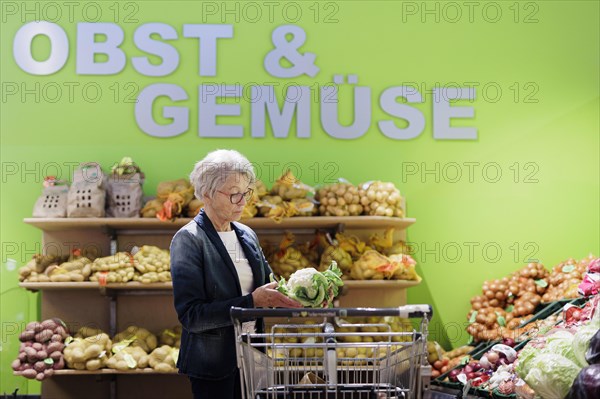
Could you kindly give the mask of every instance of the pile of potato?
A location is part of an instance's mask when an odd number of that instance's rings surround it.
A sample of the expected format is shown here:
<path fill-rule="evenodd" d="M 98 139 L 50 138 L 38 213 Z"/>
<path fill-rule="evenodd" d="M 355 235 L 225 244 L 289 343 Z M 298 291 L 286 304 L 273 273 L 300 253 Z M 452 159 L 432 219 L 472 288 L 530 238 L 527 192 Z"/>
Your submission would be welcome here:
<path fill-rule="evenodd" d="M 12 363 L 12 370 L 19 372 L 23 376 L 30 379 L 42 380 L 53 375 L 55 370 L 64 369 L 65 363 L 63 356 L 64 343 L 69 335 L 68 329 L 60 319 L 49 319 L 42 322 L 32 322 L 28 323 L 24 331 L 20 334 L 19 339 L 21 343 L 18 357 Z"/>
<path fill-rule="evenodd" d="M 105 333 L 98 329 L 89 327 L 82 327 L 76 334 L 73 340 L 69 341 L 64 351 L 65 360 L 68 368 L 79 370 L 87 370 L 92 371 L 105 367 L 110 355 L 110 351 L 112 347 L 112 343 L 109 336 Z"/>
<path fill-rule="evenodd" d="M 547 286 L 548 272 L 541 263 L 530 263 L 521 269 L 504 278 L 484 282 L 482 288 L 482 295 L 473 297 L 471 301 L 472 308 L 466 317 L 471 321 L 466 330 L 477 341 L 495 340 L 502 338 L 509 338 L 513 339 L 523 333 L 517 327 L 532 316 L 536 308 L 541 302 Z"/>
<path fill-rule="evenodd" d="M 95 259 L 92 264 L 92 274 L 90 277 L 90 281 L 105 283 L 124 283 L 133 280 L 135 272 L 133 256 L 126 252 L 118 252 L 114 255 Z"/>
<path fill-rule="evenodd" d="M 320 203 L 319 210 L 319 215 L 330 216 L 357 216 L 363 214 L 363 207 L 360 202 L 359 188 L 349 183 L 342 182 L 324 186 L 316 192 L 315 199 Z"/>
<path fill-rule="evenodd" d="M 491 340 L 502 338 L 517 339 L 528 331 L 530 327 L 517 328 L 533 316 L 534 311 L 541 302 L 545 303 L 568 298 L 578 297 L 577 288 L 585 275 L 588 263 L 595 258 L 591 255 L 581 260 L 577 261 L 571 258 L 553 267 L 551 273 L 540 263 L 530 263 L 521 269 L 502 279 L 484 282 L 482 289 L 482 295 L 473 297 L 471 301 L 472 308 L 467 317 L 472 321 L 466 329 L 473 336 L 476 341 Z"/>
<path fill-rule="evenodd" d="M 575 298 L 579 296 L 577 288 L 584 278 L 587 270 L 587 265 L 595 258 L 591 255 L 579 261 L 579 262 L 571 258 L 553 267 L 548 279 L 549 287 L 542 297 L 543 302 L 549 302 L 569 298 Z"/>
<path fill-rule="evenodd" d="M 377 216 L 400 217 L 404 217 L 404 213 L 401 194 L 394 184 L 389 182 L 374 181 L 360 185 L 359 193 L 360 197 L 360 202 L 364 209 L 364 214 Z"/>
<path fill-rule="evenodd" d="M 133 256 L 133 265 L 138 273 L 134 274 L 133 280 L 138 281 L 145 284 L 150 283 L 171 281 L 170 266 L 170 255 L 168 250 L 161 249 L 155 246 L 147 245 L 143 245 Z"/>

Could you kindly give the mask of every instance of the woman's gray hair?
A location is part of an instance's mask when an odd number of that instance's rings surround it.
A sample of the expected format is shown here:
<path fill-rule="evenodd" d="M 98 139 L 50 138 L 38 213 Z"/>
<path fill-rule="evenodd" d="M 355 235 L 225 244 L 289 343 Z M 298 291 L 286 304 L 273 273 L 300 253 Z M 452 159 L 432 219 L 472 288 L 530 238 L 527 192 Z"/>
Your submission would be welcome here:
<path fill-rule="evenodd" d="M 255 172 L 251 163 L 247 158 L 237 151 L 233 150 L 223 150 L 221 149 L 208 153 L 205 158 L 197 162 L 193 170 L 190 175 L 190 181 L 194 189 L 196 198 L 201 200 L 204 195 L 212 197 L 218 189 L 224 185 L 228 177 L 233 174 L 244 176 L 249 180 L 250 184 L 254 184 L 256 180 Z"/>

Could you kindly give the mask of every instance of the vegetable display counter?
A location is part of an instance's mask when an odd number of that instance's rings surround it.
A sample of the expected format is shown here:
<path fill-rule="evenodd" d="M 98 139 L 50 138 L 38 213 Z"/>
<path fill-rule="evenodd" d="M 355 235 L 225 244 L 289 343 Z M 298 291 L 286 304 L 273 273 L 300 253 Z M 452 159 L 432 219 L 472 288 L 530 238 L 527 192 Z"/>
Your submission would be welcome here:
<path fill-rule="evenodd" d="M 56 317 L 61 319 L 74 331 L 83 326 L 91 326 L 106 331 L 112 336 L 129 325 L 141 325 L 153 332 L 178 324 L 173 304 L 171 282 L 146 284 L 135 282 L 102 285 L 97 282 L 36 283 L 24 282 L 20 286 L 31 291 L 41 291 L 41 319 Z M 163 222 L 156 219 L 130 218 L 62 218 L 50 219 L 26 218 L 25 223 L 42 230 L 42 246 L 45 254 L 67 253 L 76 248 L 93 252 L 100 256 L 131 250 L 134 246 L 152 245 L 168 249 L 173 234 L 191 219 L 178 219 L 173 222 Z M 42 381 L 42 398 L 80 398 L 85 391 L 85 398 L 125 398 L 134 397 L 155 398 L 174 397 L 181 398 L 192 397 L 186 377 L 172 373 L 160 373 L 150 370 L 119 371 L 102 369 L 95 371 L 61 370 L 54 377 Z M 342 231 L 351 233 L 363 238 L 387 228 L 394 228 L 394 239 L 406 240 L 406 228 L 415 223 L 415 219 L 372 216 L 325 217 L 297 217 L 285 219 L 280 223 L 264 218 L 247 219 L 242 221 L 256 231 L 260 238 L 277 239 L 286 231 L 293 231 L 295 235 L 313 237 L 316 230 L 328 230 L 333 233 Z M 406 304 L 406 290 L 421 281 L 385 280 L 354 281 L 346 280 L 343 293 L 335 305 L 341 307 L 391 307 Z"/>

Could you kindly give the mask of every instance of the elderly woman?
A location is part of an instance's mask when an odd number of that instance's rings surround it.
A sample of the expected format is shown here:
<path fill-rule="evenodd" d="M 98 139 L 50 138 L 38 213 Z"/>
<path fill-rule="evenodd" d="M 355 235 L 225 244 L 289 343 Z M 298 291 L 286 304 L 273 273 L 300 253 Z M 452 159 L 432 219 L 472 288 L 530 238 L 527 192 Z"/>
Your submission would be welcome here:
<path fill-rule="evenodd" d="M 190 176 L 197 198 L 204 202 L 204 207 L 195 218 L 176 233 L 171 242 L 171 269 L 175 307 L 183 329 L 177 366 L 180 372 L 187 375 L 191 382 L 194 398 L 220 399 L 241 398 L 239 374 L 236 363 L 234 333 L 229 311 L 232 306 L 249 308 L 254 307 L 302 307 L 299 303 L 283 295 L 274 289 L 277 283 L 269 283 L 270 268 L 259 245 L 258 239 L 253 230 L 237 222 L 247 201 L 252 197 L 255 176 L 250 162 L 235 150 L 218 150 L 208 154 L 204 159 L 198 162 Z M 262 323 L 257 322 L 255 327 L 246 322 L 244 328 L 262 329 Z"/>

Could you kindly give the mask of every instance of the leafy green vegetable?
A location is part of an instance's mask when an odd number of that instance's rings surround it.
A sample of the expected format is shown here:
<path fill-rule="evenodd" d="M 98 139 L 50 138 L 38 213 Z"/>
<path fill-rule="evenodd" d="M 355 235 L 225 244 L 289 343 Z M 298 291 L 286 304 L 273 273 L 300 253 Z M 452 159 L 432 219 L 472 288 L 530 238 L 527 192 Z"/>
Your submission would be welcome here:
<path fill-rule="evenodd" d="M 523 380 L 539 395 L 544 398 L 551 399 L 561 399 L 565 397 L 570 389 L 581 368 L 570 360 L 560 355 L 554 354 L 542 354 L 533 358 L 533 363 L 527 375 L 522 376 Z"/>
<path fill-rule="evenodd" d="M 597 320 L 593 320 L 589 323 L 579 328 L 573 339 L 573 350 L 576 363 L 582 367 L 588 366 L 588 362 L 586 360 L 585 355 L 589 347 L 592 338 L 600 328 L 600 326 L 595 321 Z"/>
<path fill-rule="evenodd" d="M 298 270 L 291 275 L 288 281 L 283 278 L 278 281 L 278 285 L 276 289 L 283 294 L 299 302 L 306 307 L 318 308 L 325 307 L 330 307 L 334 298 L 339 294 L 339 288 L 344 284 L 341 278 L 342 272 L 338 267 L 336 262 L 333 260 L 328 269 L 324 272 L 320 272 L 313 268 L 307 268 Z M 272 282 L 275 278 L 271 276 Z"/>
<path fill-rule="evenodd" d="M 574 339 L 574 335 L 568 331 L 560 330 L 548 336 L 547 340 L 546 345 L 543 351 L 544 353 L 555 354 L 560 355 L 570 360 L 576 364 L 578 363 L 575 356 L 573 348 Z"/>

